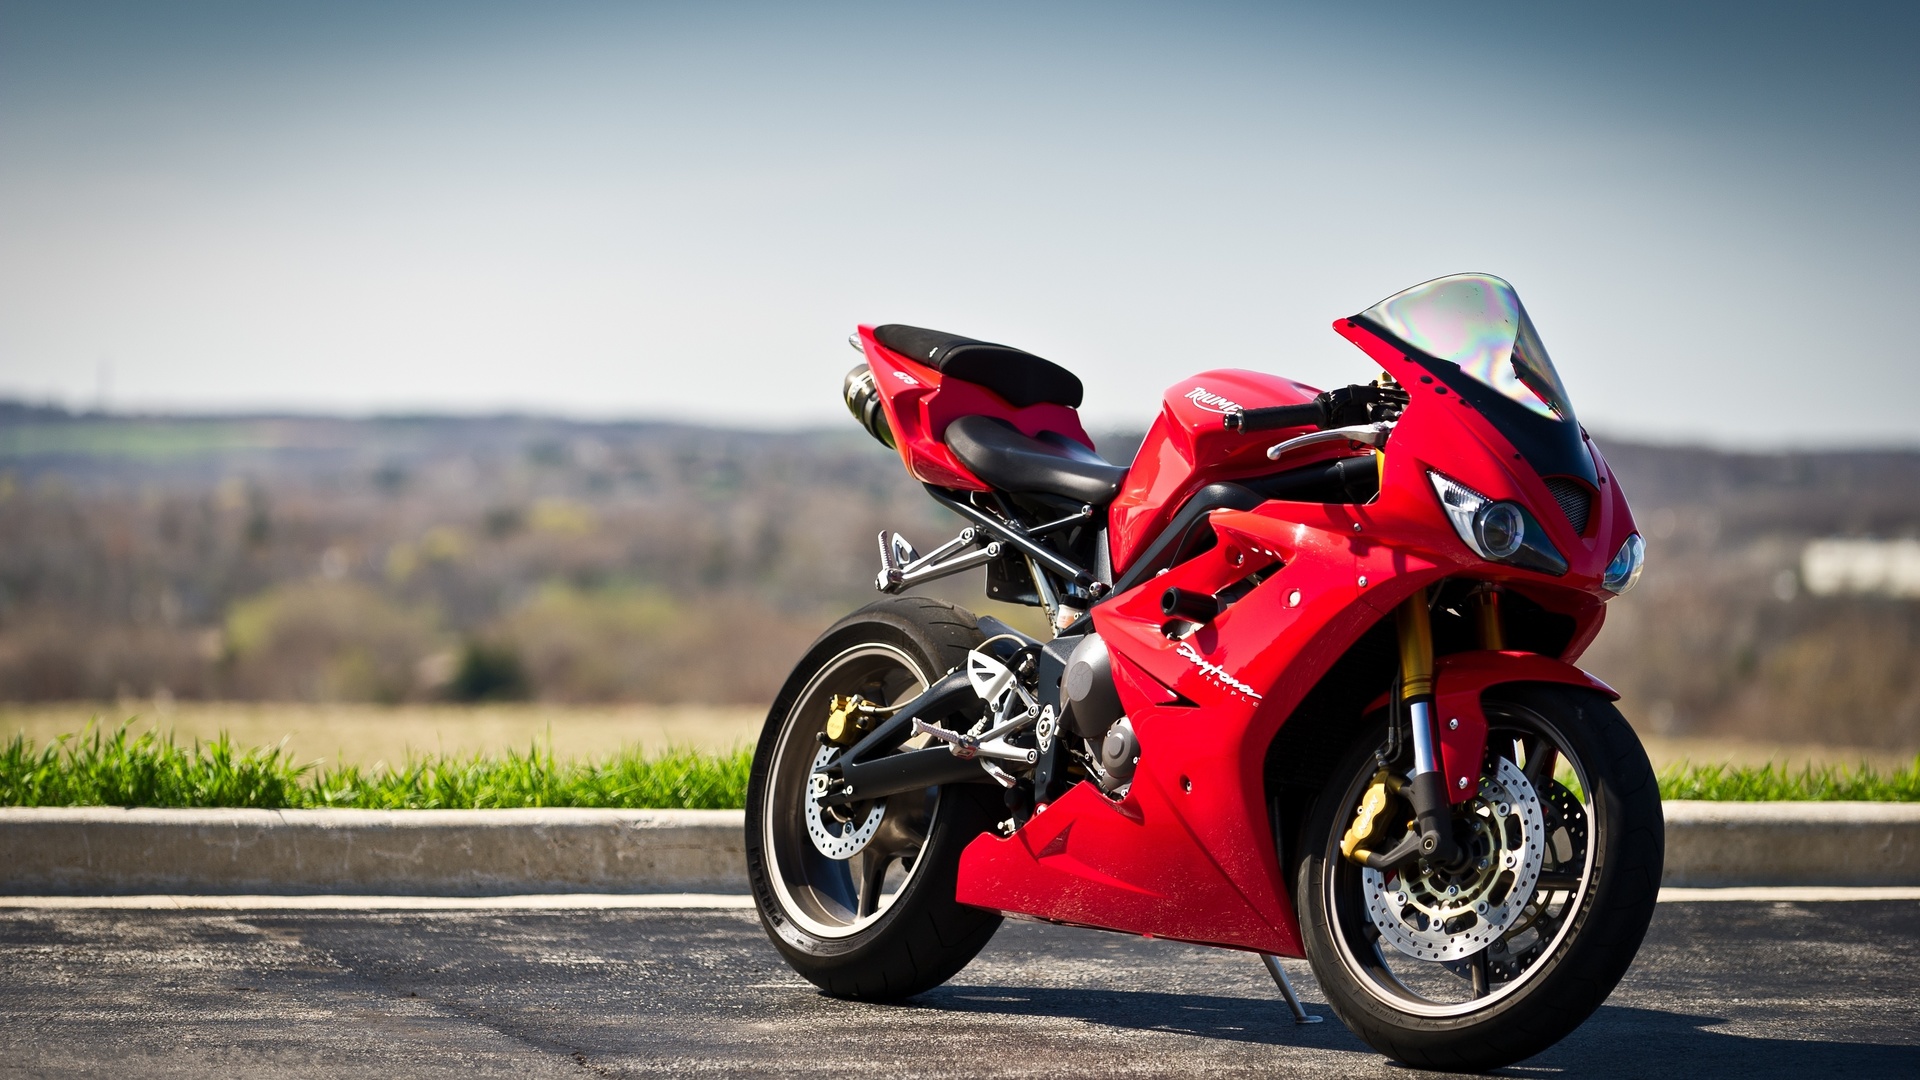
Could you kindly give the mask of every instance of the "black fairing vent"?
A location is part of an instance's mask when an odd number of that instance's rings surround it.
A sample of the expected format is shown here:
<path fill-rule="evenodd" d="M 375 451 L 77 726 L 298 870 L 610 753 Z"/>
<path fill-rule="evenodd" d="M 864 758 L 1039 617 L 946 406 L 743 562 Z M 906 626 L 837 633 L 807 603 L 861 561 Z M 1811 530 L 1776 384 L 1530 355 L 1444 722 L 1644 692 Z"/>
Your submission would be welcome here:
<path fill-rule="evenodd" d="M 1582 535 L 1586 534 L 1592 507 L 1592 493 L 1582 481 L 1566 477 L 1547 477 L 1544 482 L 1576 532 Z"/>

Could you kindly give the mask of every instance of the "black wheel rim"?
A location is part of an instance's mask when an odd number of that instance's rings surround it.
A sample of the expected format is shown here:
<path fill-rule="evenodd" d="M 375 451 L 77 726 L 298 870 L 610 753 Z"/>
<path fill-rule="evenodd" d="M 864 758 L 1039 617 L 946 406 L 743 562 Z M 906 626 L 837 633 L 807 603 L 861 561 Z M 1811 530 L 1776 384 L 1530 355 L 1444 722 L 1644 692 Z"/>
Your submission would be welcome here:
<path fill-rule="evenodd" d="M 1480 1011 L 1523 991 L 1548 968 L 1555 953 L 1565 947 L 1583 901 L 1592 889 L 1600 838 L 1595 828 L 1590 773 L 1561 729 L 1541 714 L 1514 704 L 1488 702 L 1487 771 L 1504 758 L 1514 764 L 1539 796 L 1546 824 L 1546 847 L 1537 882 L 1519 917 L 1490 944 L 1465 958 L 1444 961 L 1422 960 L 1402 952 L 1384 938 L 1364 902 L 1360 867 L 1340 856 L 1339 840 L 1373 773 L 1371 758 L 1349 784 L 1340 805 L 1347 810 L 1336 822 L 1323 854 L 1321 884 L 1338 960 L 1367 993 L 1397 1010 L 1429 1017 L 1460 1016 Z"/>
<path fill-rule="evenodd" d="M 807 833 L 808 781 L 822 750 L 818 734 L 824 730 L 832 696 L 856 694 L 877 705 L 898 705 L 921 693 L 930 682 L 920 664 L 898 646 L 871 641 L 846 649 L 826 662 L 802 690 L 787 713 L 771 761 L 762 824 L 773 891 L 786 917 L 812 936 L 829 939 L 851 937 L 880 921 L 916 876 L 939 806 L 939 790 L 934 788 L 887 797 L 878 829 L 852 857 L 837 860 L 822 853 Z M 858 825 L 875 809 L 871 803 L 850 808 L 851 824 Z"/>

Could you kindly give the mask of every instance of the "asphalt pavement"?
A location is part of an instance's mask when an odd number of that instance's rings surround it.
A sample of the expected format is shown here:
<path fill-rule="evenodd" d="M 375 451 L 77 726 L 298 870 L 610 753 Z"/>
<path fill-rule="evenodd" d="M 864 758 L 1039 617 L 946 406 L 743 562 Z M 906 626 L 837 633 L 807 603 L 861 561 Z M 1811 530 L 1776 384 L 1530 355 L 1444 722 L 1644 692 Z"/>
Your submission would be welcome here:
<path fill-rule="evenodd" d="M 748 910 L 197 912 L 26 909 L 0 912 L 0 1074 L 26 1076 L 527 1077 L 652 1075 L 997 1076 L 1243 1075 L 1407 1078 L 1417 1074 L 1370 1051 L 1330 1016 L 1304 963 L 1287 963 L 1311 1010 L 1330 1019 L 1313 1027 L 1294 1027 L 1254 956 L 1045 925 L 1008 923 L 982 956 L 950 983 L 903 1005 L 878 1006 L 830 1000 L 785 969 Z M 1920 1076 L 1920 903 L 1663 903 L 1636 965 L 1605 1007 L 1560 1046 L 1504 1074 L 1621 1077 Z"/>

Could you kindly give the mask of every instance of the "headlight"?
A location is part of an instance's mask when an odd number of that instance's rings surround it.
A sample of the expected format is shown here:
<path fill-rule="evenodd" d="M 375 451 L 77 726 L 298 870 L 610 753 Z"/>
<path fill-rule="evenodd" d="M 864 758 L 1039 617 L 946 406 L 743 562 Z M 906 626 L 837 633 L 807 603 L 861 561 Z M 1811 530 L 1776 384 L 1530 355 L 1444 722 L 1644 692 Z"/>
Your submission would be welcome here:
<path fill-rule="evenodd" d="M 1479 549 L 1489 557 L 1496 560 L 1509 558 L 1521 548 L 1526 538 L 1525 518 L 1519 507 L 1512 502 L 1494 502 L 1483 507 L 1474 514 L 1473 528 Z"/>
<path fill-rule="evenodd" d="M 1560 576 L 1568 571 L 1567 561 L 1546 538 L 1544 530 L 1528 511 L 1518 503 L 1493 500 L 1437 472 L 1429 471 L 1429 478 L 1445 512 L 1463 542 L 1482 558 Z"/>
<path fill-rule="evenodd" d="M 1616 594 L 1623 594 L 1633 587 L 1639 578 L 1644 567 L 1645 547 L 1643 539 L 1637 532 L 1629 536 L 1605 570 L 1602 585 Z"/>

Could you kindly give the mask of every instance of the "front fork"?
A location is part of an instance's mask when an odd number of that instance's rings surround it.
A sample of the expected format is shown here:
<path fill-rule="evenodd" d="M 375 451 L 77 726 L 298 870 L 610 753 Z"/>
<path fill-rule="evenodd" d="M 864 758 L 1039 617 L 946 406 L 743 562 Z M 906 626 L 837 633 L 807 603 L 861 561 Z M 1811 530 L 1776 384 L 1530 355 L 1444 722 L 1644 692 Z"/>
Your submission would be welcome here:
<path fill-rule="evenodd" d="M 1401 672 L 1400 705 L 1407 719 L 1413 755 L 1412 773 L 1405 792 L 1414 807 L 1421 856 L 1450 863 L 1455 856 L 1450 805 L 1441 768 L 1437 733 L 1433 727 L 1433 644 L 1426 590 L 1422 588 L 1406 599 L 1395 612 Z"/>
<path fill-rule="evenodd" d="M 1395 611 L 1401 675 L 1399 702 L 1408 722 L 1414 769 L 1404 792 L 1413 806 L 1421 856 L 1442 863 L 1451 863 L 1459 856 L 1451 824 L 1451 805 L 1439 749 L 1439 735 L 1434 725 L 1434 664 L 1431 612 L 1425 587 L 1410 595 Z M 1504 645 L 1496 590 L 1485 587 L 1473 595 L 1475 621 L 1482 649 L 1499 650 Z"/>

